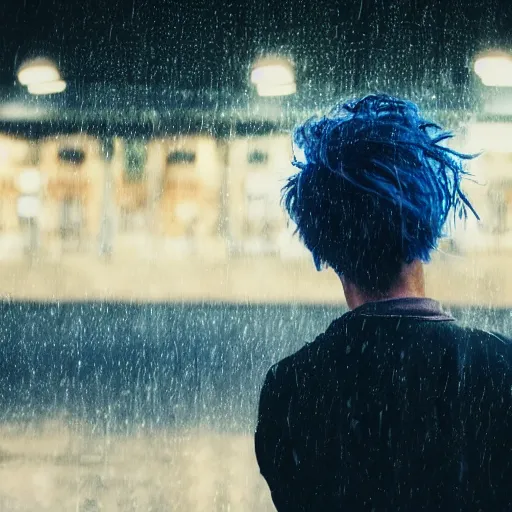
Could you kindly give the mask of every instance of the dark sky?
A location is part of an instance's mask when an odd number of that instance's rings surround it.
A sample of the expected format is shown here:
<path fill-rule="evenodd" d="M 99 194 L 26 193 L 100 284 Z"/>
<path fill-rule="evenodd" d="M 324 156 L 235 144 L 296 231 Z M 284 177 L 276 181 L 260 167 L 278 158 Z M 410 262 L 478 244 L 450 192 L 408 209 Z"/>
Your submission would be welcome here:
<path fill-rule="evenodd" d="M 468 80 L 470 59 L 478 49 L 499 46 L 512 47 L 512 2 L 495 0 L 313 0 L 255 0 L 159 2 L 151 0 L 52 0 L 3 0 L 0 36 L 0 83 L 13 84 L 16 66 L 29 54 L 47 54 L 57 60 L 67 80 L 75 82 L 134 83 L 151 86 L 163 85 L 183 89 L 205 88 L 235 90 L 246 87 L 250 62 L 260 52 L 277 51 L 291 55 L 297 63 L 297 79 L 301 87 L 313 87 L 327 83 L 339 89 L 383 88 L 413 84 L 440 88 L 451 84 L 464 85 Z"/>

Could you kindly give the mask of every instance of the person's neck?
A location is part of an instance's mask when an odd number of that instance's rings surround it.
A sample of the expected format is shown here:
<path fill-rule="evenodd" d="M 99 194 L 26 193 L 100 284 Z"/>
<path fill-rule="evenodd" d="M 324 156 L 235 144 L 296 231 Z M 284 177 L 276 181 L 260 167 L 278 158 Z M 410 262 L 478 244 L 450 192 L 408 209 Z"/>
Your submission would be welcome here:
<path fill-rule="evenodd" d="M 408 298 L 421 298 L 425 297 L 425 285 L 423 265 L 420 261 L 416 261 L 404 265 L 400 274 L 391 287 L 386 292 L 368 292 L 342 277 L 341 280 L 344 290 L 346 300 L 350 309 L 354 309 L 366 303 L 389 299 Z"/>

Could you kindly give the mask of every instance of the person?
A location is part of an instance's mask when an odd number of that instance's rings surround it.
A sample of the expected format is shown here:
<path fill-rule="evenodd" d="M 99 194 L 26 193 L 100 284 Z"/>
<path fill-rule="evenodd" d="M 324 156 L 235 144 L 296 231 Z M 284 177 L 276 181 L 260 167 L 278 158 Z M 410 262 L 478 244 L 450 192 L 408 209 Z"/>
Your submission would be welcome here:
<path fill-rule="evenodd" d="M 295 146 L 301 149 L 304 157 L 293 161 L 298 170 L 283 187 L 283 203 L 318 268 L 329 267 L 340 277 L 350 311 L 336 320 L 311 343 L 274 365 L 268 372 L 261 392 L 255 438 L 256 458 L 278 512 L 289 511 L 512 511 L 512 341 L 496 333 L 462 326 L 435 301 L 425 296 L 424 264 L 428 262 L 448 220 L 476 213 L 460 187 L 468 174 L 463 163 L 472 156 L 459 153 L 442 143 L 452 135 L 422 117 L 415 103 L 384 95 L 372 95 L 343 104 L 324 117 L 311 119 L 294 131 Z"/>

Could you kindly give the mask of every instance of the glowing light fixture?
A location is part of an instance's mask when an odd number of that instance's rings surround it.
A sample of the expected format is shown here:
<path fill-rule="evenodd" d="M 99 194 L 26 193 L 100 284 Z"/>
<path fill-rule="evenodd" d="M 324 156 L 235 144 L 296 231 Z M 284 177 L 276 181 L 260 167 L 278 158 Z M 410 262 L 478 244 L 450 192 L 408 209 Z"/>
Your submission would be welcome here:
<path fill-rule="evenodd" d="M 58 68 L 54 62 L 45 58 L 37 58 L 24 62 L 21 66 L 18 71 L 17 77 L 19 82 L 27 87 L 28 91 L 32 94 L 55 94 L 64 91 L 66 87 L 66 82 L 62 80 Z"/>
<path fill-rule="evenodd" d="M 60 74 L 55 64 L 50 60 L 42 58 L 37 58 L 23 63 L 18 72 L 18 79 L 20 83 L 27 86 L 27 85 L 39 83 L 55 81 L 60 79 Z"/>
<path fill-rule="evenodd" d="M 260 96 L 284 96 L 296 93 L 295 73 L 293 64 L 288 60 L 277 57 L 263 57 L 255 62 L 252 69 L 251 76 L 251 81 L 256 87 L 257 91 Z"/>
<path fill-rule="evenodd" d="M 66 82 L 62 80 L 56 80 L 54 81 L 44 82 L 40 83 L 28 84 L 27 88 L 30 93 L 36 95 L 50 94 L 54 94 L 62 92 L 66 89 Z"/>
<path fill-rule="evenodd" d="M 294 94 L 296 91 L 296 83 L 291 83 L 289 84 L 274 85 L 260 84 L 257 85 L 257 91 L 260 96 L 284 96 Z"/>
<path fill-rule="evenodd" d="M 502 51 L 496 51 L 492 52 L 487 52 L 476 57 L 474 64 L 474 70 L 485 86 L 496 87 L 512 87 L 512 55 Z"/>

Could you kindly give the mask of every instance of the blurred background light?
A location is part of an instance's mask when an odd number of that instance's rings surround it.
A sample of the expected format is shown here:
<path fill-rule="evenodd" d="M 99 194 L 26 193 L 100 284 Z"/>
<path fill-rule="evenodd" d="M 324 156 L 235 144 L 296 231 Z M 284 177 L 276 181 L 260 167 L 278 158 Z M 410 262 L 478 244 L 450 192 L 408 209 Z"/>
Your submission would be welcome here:
<path fill-rule="evenodd" d="M 54 94 L 62 92 L 66 89 L 66 82 L 62 80 L 57 80 L 53 81 L 45 82 L 29 84 L 27 88 L 30 93 L 35 95 Z"/>
<path fill-rule="evenodd" d="M 20 218 L 29 219 L 38 217 L 40 210 L 40 200 L 37 196 L 27 195 L 25 196 L 20 196 L 17 203 L 17 213 Z"/>
<path fill-rule="evenodd" d="M 17 183 L 17 187 L 20 192 L 27 195 L 36 194 L 40 192 L 41 186 L 41 174 L 37 168 L 27 168 L 20 172 L 18 176 Z"/>
<path fill-rule="evenodd" d="M 44 58 L 36 58 L 23 63 L 18 72 L 18 79 L 21 84 L 26 86 L 40 83 L 56 81 L 60 79 L 60 75 L 56 65 L 51 60 Z"/>
<path fill-rule="evenodd" d="M 36 95 L 49 94 L 54 94 L 62 92 L 66 89 L 66 82 L 62 80 L 56 64 L 52 61 L 46 58 L 36 58 L 27 61 L 22 64 L 18 71 L 17 77 L 19 82 L 27 87 L 29 93 Z"/>
<path fill-rule="evenodd" d="M 254 63 L 251 74 L 251 81 L 256 87 L 257 91 L 260 96 L 284 96 L 296 93 L 295 73 L 294 66 L 289 60 L 278 57 L 264 57 L 259 59 Z"/>
<path fill-rule="evenodd" d="M 258 95 L 263 97 L 268 96 L 284 96 L 294 94 L 296 91 L 296 83 L 283 84 L 279 85 L 267 84 L 257 84 L 257 89 Z"/>
<path fill-rule="evenodd" d="M 474 64 L 474 70 L 485 86 L 496 87 L 512 87 L 512 55 L 508 53 L 499 51 L 487 52 L 476 57 Z"/>
<path fill-rule="evenodd" d="M 6 121 L 17 122 L 21 120 L 27 121 L 30 120 L 41 120 L 48 116 L 48 109 L 40 105 L 31 105 L 26 102 L 19 101 L 15 101 L 2 104 L 0 104 L 0 120 Z"/>

